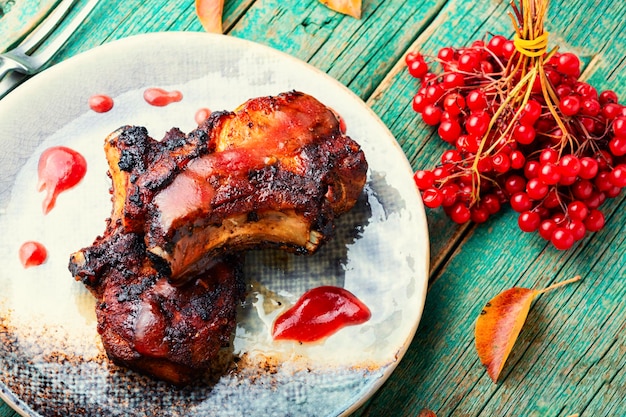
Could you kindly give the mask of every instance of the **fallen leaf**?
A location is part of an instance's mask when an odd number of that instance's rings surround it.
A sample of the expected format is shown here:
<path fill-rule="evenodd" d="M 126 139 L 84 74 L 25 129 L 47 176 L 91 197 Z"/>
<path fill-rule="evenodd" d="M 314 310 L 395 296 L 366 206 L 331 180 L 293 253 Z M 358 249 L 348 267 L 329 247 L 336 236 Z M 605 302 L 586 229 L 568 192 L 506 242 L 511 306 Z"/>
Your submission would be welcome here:
<path fill-rule="evenodd" d="M 323 4 L 335 11 L 360 19 L 361 15 L 362 1 L 360 0 L 318 0 Z"/>
<path fill-rule="evenodd" d="M 205 31 L 212 33 L 223 33 L 222 18 L 223 12 L 224 0 L 195 0 L 195 4 L 196 14 Z"/>
<path fill-rule="evenodd" d="M 499 294 L 486 304 L 476 322 L 475 331 L 475 343 L 478 355 L 483 365 L 487 367 L 487 372 L 491 379 L 496 382 L 527 318 L 532 302 L 538 295 L 570 283 L 580 280 L 580 275 L 571 279 L 557 283 L 542 290 L 514 287 L 504 291 Z"/>
<path fill-rule="evenodd" d="M 437 417 L 435 413 L 428 409 L 424 408 L 418 413 L 417 417 Z"/>

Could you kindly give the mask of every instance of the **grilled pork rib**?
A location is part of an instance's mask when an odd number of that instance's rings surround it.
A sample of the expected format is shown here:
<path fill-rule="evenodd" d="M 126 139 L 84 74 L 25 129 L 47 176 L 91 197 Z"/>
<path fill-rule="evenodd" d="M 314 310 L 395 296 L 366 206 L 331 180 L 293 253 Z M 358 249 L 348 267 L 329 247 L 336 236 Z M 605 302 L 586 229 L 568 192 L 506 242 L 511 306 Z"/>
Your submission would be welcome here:
<path fill-rule="evenodd" d="M 300 253 L 312 253 L 332 234 L 335 217 L 351 208 L 362 191 L 366 178 L 367 164 L 359 145 L 341 132 L 339 119 L 333 112 L 311 96 L 296 92 L 249 100 L 234 112 L 217 112 L 187 136 L 174 129 L 160 142 L 150 138 L 144 128 L 124 127 L 107 138 L 105 149 L 110 160 L 119 160 L 112 178 L 123 183 L 115 187 L 114 205 L 116 214 L 126 232 L 144 233 L 148 251 L 162 259 L 160 264 L 173 282 L 181 283 L 205 269 L 222 254 L 258 247 L 273 246 Z"/>
<path fill-rule="evenodd" d="M 217 263 L 214 267 L 182 286 L 174 286 L 154 268 L 147 255 L 142 236 L 134 233 L 114 233 L 104 238 L 99 238 L 94 245 L 73 254 L 70 263 L 70 270 L 76 277 L 80 276 L 97 299 L 96 311 L 99 333 L 108 357 L 116 363 L 178 385 L 186 385 L 211 366 L 213 360 L 222 348 L 228 346 L 236 324 L 236 309 L 244 294 L 239 259 L 227 258 Z"/>
<path fill-rule="evenodd" d="M 187 135 L 176 129 L 170 130 L 160 142 L 152 139 L 143 127 L 123 126 L 105 139 L 105 151 L 112 183 L 112 212 L 103 235 L 90 246 L 71 255 L 69 268 L 73 276 L 84 283 L 97 299 L 98 330 L 109 358 L 115 362 L 179 385 L 186 384 L 209 367 L 220 348 L 227 344 L 235 326 L 235 309 L 243 293 L 240 252 L 247 249 L 272 246 L 300 253 L 313 253 L 333 232 L 335 217 L 350 209 L 361 193 L 366 179 L 367 164 L 359 145 L 341 132 L 339 119 L 333 112 L 311 96 L 297 92 L 249 100 L 233 112 L 216 112 L 204 123 Z"/>

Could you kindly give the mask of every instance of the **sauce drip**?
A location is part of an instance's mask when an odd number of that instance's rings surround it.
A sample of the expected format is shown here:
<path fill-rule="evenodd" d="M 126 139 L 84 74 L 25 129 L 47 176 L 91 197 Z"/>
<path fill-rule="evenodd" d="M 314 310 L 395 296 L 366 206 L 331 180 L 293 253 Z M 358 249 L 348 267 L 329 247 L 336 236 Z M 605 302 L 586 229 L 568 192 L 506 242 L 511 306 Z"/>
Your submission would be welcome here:
<path fill-rule="evenodd" d="M 194 118 L 196 123 L 199 125 L 206 121 L 212 112 L 207 108 L 200 108 L 195 114 Z"/>
<path fill-rule="evenodd" d="M 144 91 L 143 97 L 145 101 L 151 105 L 160 107 L 168 105 L 174 102 L 178 102 L 182 100 L 182 93 L 179 91 L 169 91 L 159 88 L 149 88 Z"/>
<path fill-rule="evenodd" d="M 371 313 L 367 306 L 351 293 L 343 288 L 331 286 L 321 286 L 310 290 L 303 294 L 296 304 L 277 318 L 273 327 L 272 335 L 275 340 L 294 340 L 302 342 L 313 342 L 329 336 L 346 326 L 365 323 L 371 317 Z"/>
<path fill-rule="evenodd" d="M 86 173 L 87 165 L 85 158 L 79 153 L 69 148 L 62 146 L 57 146 L 46 149 L 40 156 L 38 167 L 38 191 L 46 191 L 46 195 L 43 202 L 42 206 L 44 214 L 47 214 L 54 206 L 58 195 L 62 192 L 71 188 L 80 182 Z"/>
<path fill-rule="evenodd" d="M 113 108 L 114 102 L 112 98 L 106 95 L 94 95 L 89 98 L 88 103 L 90 108 L 94 111 L 98 113 L 104 113 L 109 111 Z"/>
<path fill-rule="evenodd" d="M 27 241 L 21 245 L 19 251 L 19 255 L 20 261 L 25 268 L 41 265 L 46 261 L 47 257 L 47 251 L 44 245 L 38 242 L 32 241 Z"/>

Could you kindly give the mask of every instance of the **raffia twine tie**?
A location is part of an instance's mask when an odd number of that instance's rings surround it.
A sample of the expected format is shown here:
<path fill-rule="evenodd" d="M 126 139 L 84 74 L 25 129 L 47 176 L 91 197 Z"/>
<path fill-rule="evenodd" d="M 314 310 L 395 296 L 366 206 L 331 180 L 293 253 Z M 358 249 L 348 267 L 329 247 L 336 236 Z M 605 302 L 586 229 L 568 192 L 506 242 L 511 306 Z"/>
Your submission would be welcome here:
<path fill-rule="evenodd" d="M 548 33 L 546 30 L 544 33 L 536 38 L 531 40 L 519 38 L 518 34 L 515 34 L 513 41 L 516 49 L 519 53 L 529 57 L 537 57 L 541 56 L 547 52 L 548 42 Z"/>

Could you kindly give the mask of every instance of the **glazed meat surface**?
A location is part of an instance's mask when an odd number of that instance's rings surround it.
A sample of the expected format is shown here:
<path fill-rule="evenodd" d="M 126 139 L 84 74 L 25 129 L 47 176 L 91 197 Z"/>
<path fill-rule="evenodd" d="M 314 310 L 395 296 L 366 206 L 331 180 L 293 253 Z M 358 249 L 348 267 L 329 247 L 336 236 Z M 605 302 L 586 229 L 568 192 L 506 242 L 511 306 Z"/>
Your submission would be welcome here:
<path fill-rule="evenodd" d="M 239 259 L 226 258 L 218 262 L 208 271 L 199 275 L 182 286 L 174 286 L 154 268 L 147 255 L 142 236 L 137 234 L 115 233 L 97 241 L 94 245 L 73 254 L 70 261 L 70 271 L 81 279 L 97 299 L 96 311 L 99 333 L 108 356 L 115 363 L 178 385 L 188 384 L 209 368 L 221 349 L 228 346 L 236 324 L 236 309 L 243 296 L 243 287 Z"/>
<path fill-rule="evenodd" d="M 151 139 L 143 128 L 126 126 L 109 136 L 105 146 L 108 157 L 117 172 L 112 175 L 120 183 L 115 188 L 114 211 L 125 232 L 144 233 L 147 250 L 160 259 L 159 265 L 174 283 L 182 283 L 207 267 L 222 254 L 254 248 L 272 246 L 300 253 L 312 253 L 332 235 L 335 217 L 351 208 L 362 191 L 366 178 L 367 162 L 358 144 L 341 132 L 339 119 L 331 110 L 309 95 L 292 92 L 272 97 L 265 97 L 249 100 L 233 112 L 217 112 L 187 136 L 175 129 L 169 132 L 161 142 Z"/>
<path fill-rule="evenodd" d="M 302 93 L 291 92 L 275 96 L 249 100 L 233 112 L 214 112 L 207 121 L 187 135 L 174 127 L 161 141 L 152 139 L 144 127 L 125 126 L 107 136 L 104 147 L 112 183 L 112 211 L 103 235 L 96 238 L 93 244 L 71 255 L 69 268 L 75 279 L 82 281 L 97 299 L 98 330 L 109 358 L 119 364 L 178 385 L 187 384 L 210 367 L 220 349 L 228 345 L 235 327 L 235 312 L 244 292 L 241 275 L 242 251 L 251 248 L 276 247 L 299 253 L 312 253 L 333 234 L 334 218 L 353 207 L 366 181 L 367 163 L 358 144 L 341 132 L 339 117 L 313 97 Z"/>

